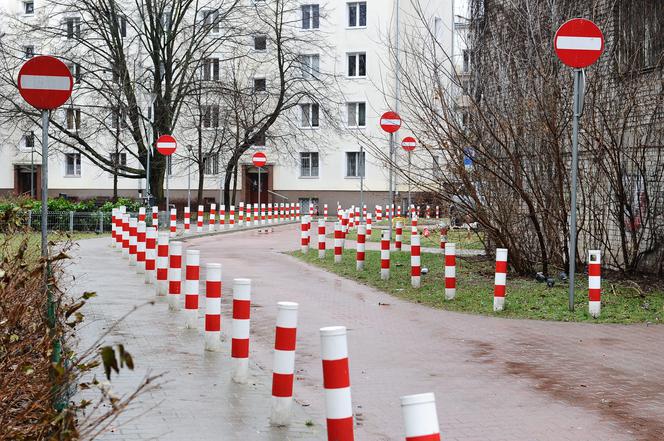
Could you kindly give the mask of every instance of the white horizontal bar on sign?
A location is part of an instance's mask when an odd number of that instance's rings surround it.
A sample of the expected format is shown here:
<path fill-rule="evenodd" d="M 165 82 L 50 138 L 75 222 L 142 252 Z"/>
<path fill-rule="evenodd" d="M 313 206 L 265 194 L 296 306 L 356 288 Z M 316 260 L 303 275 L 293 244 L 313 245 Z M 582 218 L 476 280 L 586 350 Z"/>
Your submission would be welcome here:
<path fill-rule="evenodd" d="M 586 37 L 564 36 L 559 36 L 556 41 L 556 45 L 557 49 L 572 50 L 582 50 L 597 51 L 601 50 L 602 44 L 602 39 L 599 37 Z"/>
<path fill-rule="evenodd" d="M 158 142 L 158 146 L 161 148 L 176 148 L 177 144 L 174 142 Z"/>
<path fill-rule="evenodd" d="M 33 75 L 22 75 L 20 78 L 20 88 L 24 89 L 41 90 L 56 90 L 69 91 L 71 83 L 69 77 L 65 76 L 55 76 Z"/>
<path fill-rule="evenodd" d="M 381 119 L 380 125 L 393 125 L 400 126 L 401 122 L 400 120 L 396 119 Z"/>

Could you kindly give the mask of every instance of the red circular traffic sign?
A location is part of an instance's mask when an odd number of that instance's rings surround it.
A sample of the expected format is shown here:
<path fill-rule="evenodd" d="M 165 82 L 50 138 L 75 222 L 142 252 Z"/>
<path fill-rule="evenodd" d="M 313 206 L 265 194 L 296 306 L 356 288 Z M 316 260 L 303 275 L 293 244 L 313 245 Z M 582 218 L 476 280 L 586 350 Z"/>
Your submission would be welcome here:
<path fill-rule="evenodd" d="M 162 155 L 169 156 L 175 152 L 177 145 L 176 139 L 170 135 L 161 135 L 157 140 L 156 145 L 157 149 Z"/>
<path fill-rule="evenodd" d="M 604 38 L 602 33 L 598 26 L 590 20 L 579 18 L 575 18 L 564 23 L 557 31 L 554 38 L 554 47 L 557 55 L 562 62 L 568 66 L 575 68 L 583 68 L 591 65 L 597 61 L 604 49 Z"/>
<path fill-rule="evenodd" d="M 380 119 L 380 125 L 383 130 L 388 133 L 393 133 L 399 130 L 401 123 L 401 118 L 397 113 L 392 111 L 388 111 L 383 114 Z"/>
<path fill-rule="evenodd" d="M 414 150 L 417 144 L 416 139 L 413 137 L 408 136 L 408 137 L 403 138 L 402 143 L 402 147 L 404 150 L 409 152 Z"/>
<path fill-rule="evenodd" d="M 26 62 L 21 68 L 18 75 L 18 88 L 21 95 L 27 103 L 36 108 L 42 110 L 50 110 L 58 108 L 68 100 L 71 95 L 73 87 L 73 79 L 71 73 L 66 65 L 57 58 L 49 56 L 37 56 Z"/>
<path fill-rule="evenodd" d="M 261 152 L 256 152 L 252 157 L 252 161 L 255 167 L 262 167 L 266 164 L 267 160 L 265 153 Z"/>

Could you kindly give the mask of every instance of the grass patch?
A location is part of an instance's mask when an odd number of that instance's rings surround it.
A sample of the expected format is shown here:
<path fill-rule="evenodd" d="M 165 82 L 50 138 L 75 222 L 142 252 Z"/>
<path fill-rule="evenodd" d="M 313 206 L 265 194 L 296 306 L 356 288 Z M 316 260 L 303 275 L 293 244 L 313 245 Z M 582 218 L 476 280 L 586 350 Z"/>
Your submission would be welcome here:
<path fill-rule="evenodd" d="M 463 230 L 456 229 L 454 230 L 449 230 L 447 236 L 447 242 L 453 243 L 457 243 L 457 249 L 477 249 L 484 250 L 483 237 L 483 233 L 470 232 Z M 433 231 L 433 225 L 430 229 L 430 233 L 429 237 L 425 237 L 421 236 L 421 247 L 439 248 L 440 244 L 440 235 L 438 231 Z M 365 239 L 369 242 L 380 242 L 382 229 L 376 228 L 372 228 L 372 232 L 371 236 Z M 409 245 L 411 234 L 410 226 L 404 226 L 402 236 L 402 242 Z M 357 229 L 349 231 L 346 238 L 353 241 L 357 239 Z M 327 237 L 334 237 L 334 231 Z M 421 225 L 418 231 L 422 232 L 423 228 Z M 393 242 L 395 233 L 393 229 Z"/>
<path fill-rule="evenodd" d="M 664 291 L 657 289 L 643 291 L 635 287 L 633 282 L 603 280 L 602 309 L 600 317 L 595 319 L 587 313 L 587 275 L 578 274 L 576 280 L 575 312 L 568 311 L 568 285 L 557 280 L 553 289 L 530 278 L 516 277 L 508 274 L 505 311 L 493 313 L 493 288 L 494 262 L 482 257 L 464 258 L 457 257 L 457 291 L 455 300 L 444 300 L 444 275 L 443 256 L 429 253 L 421 253 L 422 267 L 429 268 L 429 274 L 423 275 L 421 288 L 413 289 L 410 285 L 410 255 L 406 252 L 391 252 L 390 281 L 380 280 L 380 251 L 366 251 L 365 270 L 361 272 L 356 271 L 355 250 L 345 250 L 342 263 L 334 264 L 332 251 L 328 249 L 325 260 L 319 260 L 317 250 L 312 249 L 306 255 L 297 250 L 290 255 L 339 275 L 379 289 L 400 298 L 434 307 L 452 311 L 503 317 L 559 321 L 606 323 L 661 323 L 664 318 Z"/>

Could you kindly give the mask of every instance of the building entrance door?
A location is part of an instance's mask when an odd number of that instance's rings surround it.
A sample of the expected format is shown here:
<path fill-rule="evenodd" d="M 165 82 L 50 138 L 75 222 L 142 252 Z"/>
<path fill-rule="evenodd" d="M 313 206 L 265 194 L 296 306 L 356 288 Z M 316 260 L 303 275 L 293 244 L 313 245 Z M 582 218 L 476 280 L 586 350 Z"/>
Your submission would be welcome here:
<path fill-rule="evenodd" d="M 269 171 L 264 167 L 260 173 L 260 191 L 258 186 L 258 171 L 255 169 L 250 169 L 247 174 L 247 185 L 246 187 L 249 191 L 248 202 L 252 204 L 258 203 L 258 193 L 260 192 L 260 203 L 268 203 L 269 201 L 268 185 L 269 181 Z"/>
<path fill-rule="evenodd" d="M 15 165 L 14 192 L 18 195 L 30 195 L 31 189 L 31 178 L 30 165 Z M 38 184 L 40 181 L 40 166 L 35 166 L 33 176 L 32 174 L 35 198 L 39 197 L 40 193 L 40 185 Z"/>

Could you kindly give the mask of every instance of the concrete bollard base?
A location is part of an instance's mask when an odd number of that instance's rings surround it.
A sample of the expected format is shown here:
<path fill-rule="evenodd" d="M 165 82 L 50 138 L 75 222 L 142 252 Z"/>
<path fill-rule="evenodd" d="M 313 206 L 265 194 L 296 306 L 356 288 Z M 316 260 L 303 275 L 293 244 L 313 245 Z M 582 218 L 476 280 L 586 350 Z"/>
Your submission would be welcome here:
<path fill-rule="evenodd" d="M 325 257 L 325 250 L 319 250 L 318 255 L 319 259 L 324 259 Z"/>
<path fill-rule="evenodd" d="M 334 263 L 341 263 L 342 261 L 342 256 L 340 255 L 335 255 L 334 259 Z"/>
<path fill-rule="evenodd" d="M 179 309 L 179 295 L 171 294 L 168 295 L 168 300 L 169 310 L 174 311 L 178 311 Z"/>
<path fill-rule="evenodd" d="M 446 288 L 445 291 L 445 296 L 446 300 L 450 300 L 454 299 L 456 294 L 456 290 L 453 288 Z"/>
<path fill-rule="evenodd" d="M 388 269 L 381 268 L 381 280 L 389 280 L 390 274 Z"/>
<path fill-rule="evenodd" d="M 411 286 L 414 288 L 420 288 L 421 284 L 421 276 L 411 276 Z"/>
<path fill-rule="evenodd" d="M 195 309 L 186 309 L 184 310 L 185 318 L 185 328 L 188 329 L 197 329 L 198 327 L 198 311 Z"/>
<path fill-rule="evenodd" d="M 221 349 L 221 337 L 219 332 L 206 331 L 205 334 L 205 347 L 204 347 L 206 351 L 219 352 Z"/>
<path fill-rule="evenodd" d="M 596 318 L 599 317 L 601 310 L 601 301 L 589 301 L 589 313 L 592 317 Z"/>
<path fill-rule="evenodd" d="M 493 307 L 493 311 L 496 312 L 503 311 L 504 307 L 505 298 L 503 297 L 494 297 Z"/>
<path fill-rule="evenodd" d="M 356 261 L 356 270 L 359 271 L 363 271 L 364 269 L 364 261 Z"/>
<path fill-rule="evenodd" d="M 233 371 L 232 378 L 233 382 L 240 384 L 246 384 L 248 381 L 248 358 L 232 358 Z"/>
<path fill-rule="evenodd" d="M 292 401 L 292 397 L 278 397 L 272 396 L 272 403 L 271 414 L 269 420 L 271 425 L 279 427 L 289 425 L 290 421 L 291 409 Z"/>

